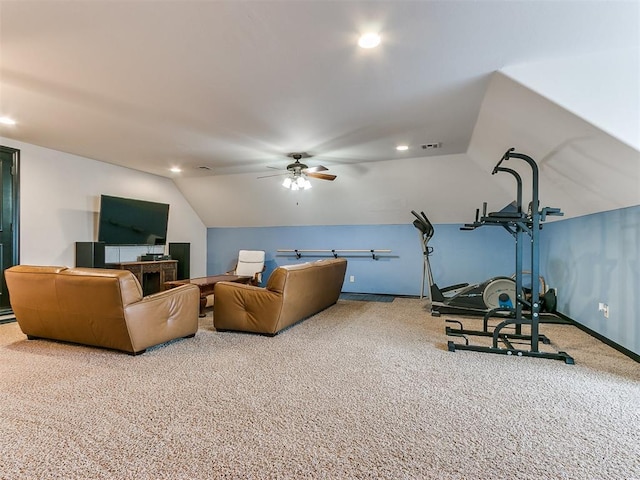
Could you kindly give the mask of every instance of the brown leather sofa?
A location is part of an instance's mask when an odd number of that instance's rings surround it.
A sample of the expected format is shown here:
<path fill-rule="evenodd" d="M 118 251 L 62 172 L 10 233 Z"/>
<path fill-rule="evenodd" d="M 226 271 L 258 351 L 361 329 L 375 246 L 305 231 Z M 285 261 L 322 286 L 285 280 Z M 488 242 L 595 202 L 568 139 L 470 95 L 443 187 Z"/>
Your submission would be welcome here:
<path fill-rule="evenodd" d="M 17 265 L 6 270 L 5 275 L 12 308 L 22 332 L 30 339 L 41 338 L 57 340 L 124 351 L 134 355 L 142 353 L 148 348 L 177 338 L 194 336 L 198 328 L 198 320 L 200 293 L 196 285 L 186 285 L 144 297 L 139 282 L 131 272 L 124 270 Z"/>
<path fill-rule="evenodd" d="M 283 329 L 336 303 L 339 297 L 345 276 L 347 261 L 343 257 L 280 267 L 276 268 L 269 277 L 265 288 L 249 285 L 227 282 L 218 282 L 214 288 L 214 325 L 217 331 L 233 330 L 274 335 Z"/>

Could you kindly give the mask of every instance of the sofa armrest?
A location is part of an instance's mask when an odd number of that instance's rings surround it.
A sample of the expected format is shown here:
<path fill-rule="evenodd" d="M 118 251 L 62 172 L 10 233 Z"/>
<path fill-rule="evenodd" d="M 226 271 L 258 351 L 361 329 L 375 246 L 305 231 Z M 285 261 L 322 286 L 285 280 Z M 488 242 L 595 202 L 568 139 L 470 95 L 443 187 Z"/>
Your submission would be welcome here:
<path fill-rule="evenodd" d="M 127 305 L 124 309 L 125 318 L 133 346 L 134 351 L 140 351 L 152 346 L 173 339 L 192 335 L 197 332 L 198 326 L 200 291 L 196 285 L 188 284 L 147 296 L 138 302 Z"/>
<path fill-rule="evenodd" d="M 214 325 L 217 330 L 239 330 L 251 332 L 275 334 L 277 322 L 282 308 L 282 294 L 268 289 L 246 284 L 230 282 L 218 282 L 214 288 Z"/>

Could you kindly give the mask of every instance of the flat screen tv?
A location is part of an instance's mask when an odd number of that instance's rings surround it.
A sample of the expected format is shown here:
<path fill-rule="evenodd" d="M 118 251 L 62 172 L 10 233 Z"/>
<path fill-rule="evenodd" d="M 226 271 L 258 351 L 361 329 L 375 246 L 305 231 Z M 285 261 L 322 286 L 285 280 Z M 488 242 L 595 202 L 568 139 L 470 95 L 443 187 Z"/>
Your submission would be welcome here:
<path fill-rule="evenodd" d="M 99 219 L 98 240 L 108 245 L 164 245 L 166 241 L 169 208 L 167 204 L 103 195 L 101 195 Z"/>

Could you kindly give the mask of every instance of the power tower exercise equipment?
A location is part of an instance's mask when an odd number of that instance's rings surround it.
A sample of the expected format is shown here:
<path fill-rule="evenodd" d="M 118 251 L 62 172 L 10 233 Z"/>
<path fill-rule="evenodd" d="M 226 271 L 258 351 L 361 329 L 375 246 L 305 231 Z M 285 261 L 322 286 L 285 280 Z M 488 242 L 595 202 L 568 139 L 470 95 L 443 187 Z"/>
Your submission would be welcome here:
<path fill-rule="evenodd" d="M 568 364 L 574 364 L 573 358 L 565 352 L 544 352 L 539 349 L 540 342 L 548 344 L 549 340 L 539 333 L 540 316 L 544 299 L 540 294 L 539 275 L 539 232 L 548 215 L 563 216 L 559 208 L 544 207 L 540 210 L 538 194 L 538 166 L 532 158 L 511 148 L 503 156 L 494 168 L 492 174 L 509 173 L 516 179 L 517 187 L 516 211 L 487 213 L 485 202 L 481 218 L 476 211 L 476 219 L 472 224 L 467 224 L 462 228 L 469 230 L 485 226 L 501 226 L 516 239 L 516 268 L 515 281 L 516 301 L 512 306 L 502 305 L 487 311 L 484 317 L 482 330 L 469 330 L 464 328 L 462 322 L 455 320 L 447 320 L 448 323 L 457 324 L 459 328 L 446 327 L 446 335 L 464 338 L 464 343 L 448 342 L 448 351 L 469 350 L 490 353 L 544 358 L 562 360 Z M 522 210 L 522 179 L 516 171 L 502 166 L 503 162 L 518 159 L 525 161 L 532 169 L 532 199 L 527 213 Z M 523 258 L 523 239 L 526 234 L 530 238 L 531 264 L 530 278 L 531 290 L 526 299 L 522 288 L 523 282 L 522 262 Z M 470 344 L 469 337 L 474 336 L 492 337 L 492 347 Z M 497 314 L 508 316 L 495 327 L 488 327 L 489 318 Z M 528 327 L 529 333 L 523 333 L 522 326 Z M 555 294 L 547 303 L 555 302 Z M 505 331 L 506 327 L 513 328 L 513 331 Z"/>

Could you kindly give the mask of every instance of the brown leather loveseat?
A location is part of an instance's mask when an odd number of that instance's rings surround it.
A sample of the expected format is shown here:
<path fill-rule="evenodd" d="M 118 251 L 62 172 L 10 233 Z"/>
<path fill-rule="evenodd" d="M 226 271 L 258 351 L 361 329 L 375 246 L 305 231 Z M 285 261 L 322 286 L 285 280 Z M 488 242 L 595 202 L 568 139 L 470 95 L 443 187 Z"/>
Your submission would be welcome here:
<path fill-rule="evenodd" d="M 229 330 L 259 333 L 271 335 L 336 303 L 341 291 L 346 271 L 347 261 L 343 258 L 331 259 L 279 267 L 271 273 L 265 288 L 230 282 L 218 282 L 214 288 L 214 327 L 220 331 Z"/>
<path fill-rule="evenodd" d="M 124 351 L 134 355 L 142 353 L 148 348 L 177 338 L 194 336 L 198 328 L 198 320 L 200 293 L 196 285 L 187 285 L 144 297 L 139 282 L 131 272 L 124 270 L 17 265 L 6 270 L 5 275 L 12 308 L 22 332 L 30 339 L 41 338 L 58 340 Z"/>

